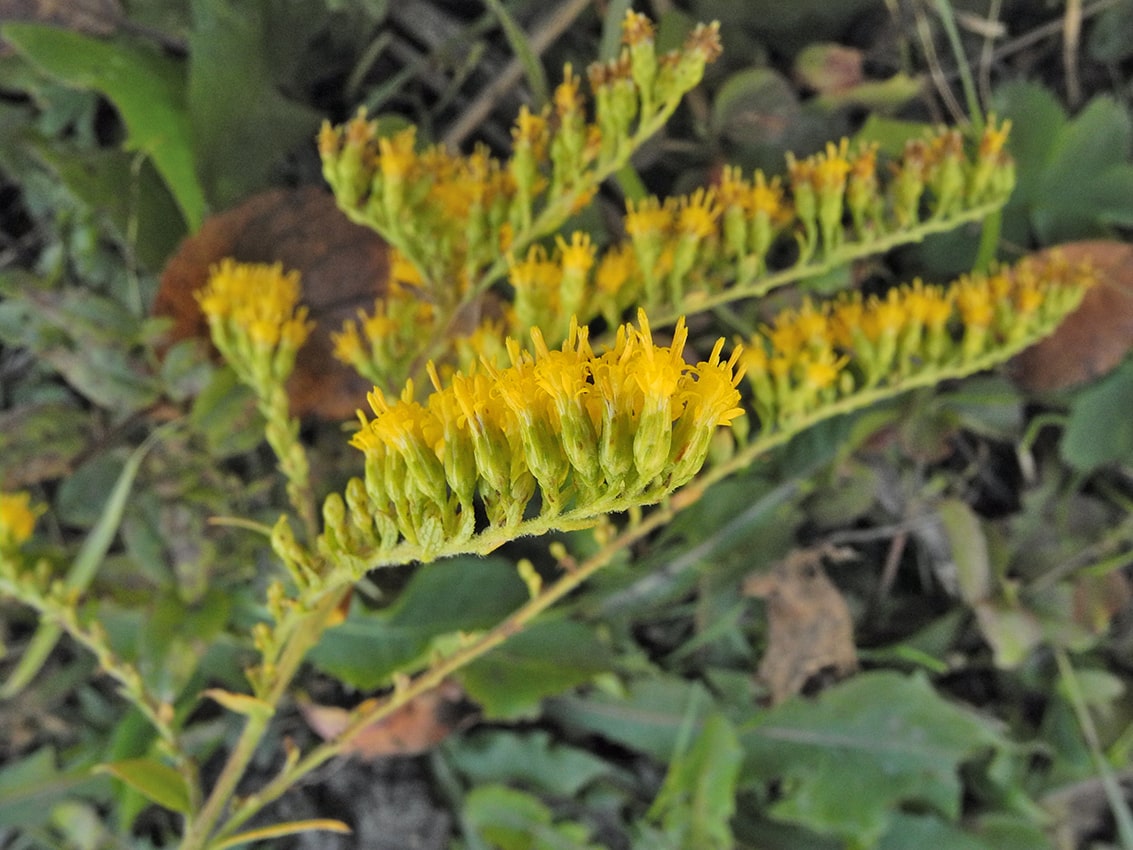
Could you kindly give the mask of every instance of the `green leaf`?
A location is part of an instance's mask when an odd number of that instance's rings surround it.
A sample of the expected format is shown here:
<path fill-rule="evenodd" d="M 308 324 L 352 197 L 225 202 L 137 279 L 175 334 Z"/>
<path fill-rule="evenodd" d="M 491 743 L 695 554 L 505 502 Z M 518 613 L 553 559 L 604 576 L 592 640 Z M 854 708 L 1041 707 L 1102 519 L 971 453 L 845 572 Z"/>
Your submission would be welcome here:
<path fill-rule="evenodd" d="M 1106 463 L 1127 460 L 1133 456 L 1133 417 L 1129 416 L 1130 406 L 1133 401 L 1133 361 L 1126 361 L 1123 365 L 1107 376 L 1083 389 L 1073 400 L 1060 447 L 1061 456 L 1069 465 L 1082 472 L 1086 472 Z"/>
<path fill-rule="evenodd" d="M 890 828 L 877 846 L 878 850 L 908 850 L 908 848 L 947 848 L 947 850 L 993 850 L 993 846 L 980 839 L 937 817 L 896 812 L 893 816 Z"/>
<path fill-rule="evenodd" d="M 960 764 L 985 750 L 1005 745 L 984 719 L 941 698 L 922 675 L 906 677 L 891 671 L 862 674 L 828 690 L 812 703 L 797 698 L 759 716 L 740 736 L 746 755 L 744 782 L 762 785 L 776 783 L 782 797 L 768 808 L 773 817 L 854 842 L 854 846 L 872 847 L 892 825 L 895 813 L 905 805 L 931 810 L 951 819 L 959 817 L 962 789 L 958 772 Z"/>
<path fill-rule="evenodd" d="M 138 154 L 108 149 L 81 151 L 55 143 L 43 142 L 35 146 L 38 154 L 78 199 L 106 215 L 112 221 L 117 237 L 124 241 L 130 240 L 130 246 L 144 266 L 152 272 L 158 272 L 186 233 L 185 225 L 174 198 L 150 159 L 139 161 Z"/>
<path fill-rule="evenodd" d="M 228 206 L 264 184 L 277 161 L 304 140 L 312 146 L 320 115 L 310 108 L 284 97 L 279 91 L 273 68 L 272 41 L 290 35 L 272 28 L 272 16 L 286 13 L 284 9 L 275 10 L 268 0 L 233 2 L 229 0 L 192 0 L 193 26 L 189 39 L 188 105 L 199 161 L 199 173 L 210 199 L 219 207 Z M 303 31 L 297 25 L 291 33 Z"/>
<path fill-rule="evenodd" d="M 585 787 L 599 778 L 611 774 L 612 768 L 609 763 L 585 750 L 554 742 L 546 731 L 537 731 L 528 733 L 490 729 L 480 729 L 450 741 L 447 752 L 455 767 L 475 786 L 501 782 L 513 782 L 546 793 L 564 797 L 574 797 Z"/>
<path fill-rule="evenodd" d="M 655 676 L 634 681 L 623 695 L 599 691 L 584 695 L 563 696 L 547 701 L 543 714 L 577 732 L 599 735 L 609 740 L 648 755 L 660 762 L 667 763 L 674 755 L 682 727 L 691 722 L 694 735 L 702 719 L 713 709 L 713 700 L 703 685 L 674 677 Z"/>
<path fill-rule="evenodd" d="M 147 758 L 137 758 L 101 765 L 98 769 L 115 777 L 134 789 L 153 802 L 167 809 L 183 814 L 188 814 L 191 810 L 189 789 L 184 777 L 173 768 L 161 762 Z"/>
<path fill-rule="evenodd" d="M 961 598 L 970 605 L 980 602 L 988 598 L 992 590 L 992 578 L 986 537 L 979 519 L 968 504 L 959 499 L 945 498 L 937 505 L 936 512 L 949 542 Z"/>
<path fill-rule="evenodd" d="M 56 765 L 56 753 L 52 747 L 43 747 L 21 759 L 5 765 L 0 771 L 0 830 L 41 826 L 50 820 L 52 807 L 54 803 L 74 794 L 82 786 L 91 783 L 91 777 L 87 771 L 71 773 L 61 772 Z"/>
<path fill-rule="evenodd" d="M 598 846 L 589 842 L 589 829 L 578 823 L 554 823 L 551 809 L 528 793 L 498 785 L 487 785 L 473 789 L 465 799 L 463 823 L 496 850 L 598 850 Z"/>
<path fill-rule="evenodd" d="M 1108 97 L 1096 97 L 1076 116 L 1069 121 L 1051 92 L 1034 83 L 1012 83 L 996 92 L 997 111 L 1014 124 L 1008 146 L 1017 163 L 1018 186 L 1005 212 L 1005 239 L 1027 241 L 1029 228 L 1043 245 L 1103 235 L 1109 226 L 1133 224 L 1133 166 L 1129 161 L 1133 145 L 1133 119 L 1123 105 Z"/>
<path fill-rule="evenodd" d="M 514 566 L 503 558 L 461 557 L 427 565 L 418 570 L 389 609 L 373 613 L 356 604 L 345 623 L 328 631 L 308 657 L 315 666 L 357 689 L 370 690 L 388 682 L 393 673 L 403 670 L 423 658 L 435 638 L 458 631 L 472 631 L 490 628 L 528 599 L 527 591 Z"/>
<path fill-rule="evenodd" d="M 695 848 L 699 850 L 729 850 L 735 845 L 729 821 L 735 812 L 735 790 L 742 759 L 742 751 L 734 728 L 721 714 L 713 713 L 705 719 L 691 747 L 677 755 L 672 762 L 662 788 L 649 813 L 650 819 L 658 821 L 675 846 Z"/>
<path fill-rule="evenodd" d="M 485 716 L 490 719 L 513 718 L 532 712 L 543 698 L 562 693 L 610 669 L 612 659 L 608 646 L 598 639 L 592 627 L 569 620 L 547 620 L 537 622 L 507 640 L 504 644 L 462 670 L 458 676 L 471 697 L 482 705 Z"/>
<path fill-rule="evenodd" d="M 2 37 L 47 73 L 72 87 L 97 90 L 111 100 L 120 113 L 127 130 L 125 148 L 142 152 L 149 156 L 176 200 L 190 230 L 198 229 L 205 212 L 205 199 L 196 175 L 188 121 L 185 111 L 185 86 L 179 62 L 121 36 L 103 40 L 85 36 L 73 31 L 33 24 L 5 24 Z"/>

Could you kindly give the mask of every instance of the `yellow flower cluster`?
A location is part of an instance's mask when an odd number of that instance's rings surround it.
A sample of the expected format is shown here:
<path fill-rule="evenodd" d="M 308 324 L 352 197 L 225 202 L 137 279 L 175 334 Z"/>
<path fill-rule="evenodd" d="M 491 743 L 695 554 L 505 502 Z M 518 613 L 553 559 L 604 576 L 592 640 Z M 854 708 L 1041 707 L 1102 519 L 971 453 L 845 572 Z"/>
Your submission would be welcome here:
<path fill-rule="evenodd" d="M 36 520 L 46 509 L 41 505 L 32 505 L 28 492 L 5 493 L 0 491 L 0 553 L 13 551 L 24 544 L 32 535 Z"/>
<path fill-rule="evenodd" d="M 549 233 L 592 197 L 598 183 L 623 162 L 644 137 L 656 131 L 684 94 L 700 80 L 706 64 L 720 55 L 717 27 L 697 26 L 682 49 L 659 59 L 654 52 L 651 23 L 643 16 L 629 11 L 623 30 L 623 52 L 614 62 L 591 67 L 589 77 L 594 96 L 593 119 L 589 117 L 579 78 L 568 65 L 563 80 L 555 90 L 550 104 L 540 113 L 522 110 L 513 129 L 514 150 L 508 162 L 498 161 L 480 147 L 469 156 L 458 156 L 436 145 L 419 150 L 414 127 L 380 139 L 376 124 L 362 114 L 338 129 L 325 124 L 318 139 L 325 175 L 339 203 L 352 218 L 379 231 L 422 270 L 433 301 L 444 306 L 454 300 L 447 290 L 454 280 L 471 279 L 513 247 L 523 252 L 534 239 Z"/>
<path fill-rule="evenodd" d="M 242 375 L 247 374 L 258 381 L 285 378 L 293 367 L 296 352 L 306 339 L 313 326 L 307 319 L 307 308 L 299 305 L 299 272 L 284 273 L 281 265 L 247 264 L 226 259 L 212 269 L 207 285 L 195 295 L 209 324 L 213 341 L 229 363 Z"/>
<path fill-rule="evenodd" d="M 373 312 L 368 314 L 359 309 L 357 320 L 346 320 L 340 332 L 331 334 L 335 358 L 351 366 L 362 376 L 376 384 L 386 386 L 402 383 L 413 362 L 421 354 L 422 340 L 431 338 L 436 331 L 436 310 L 434 305 L 421 297 L 420 280 L 414 267 L 395 249 L 391 259 L 390 282 L 385 294 L 374 302 Z"/>
<path fill-rule="evenodd" d="M 865 248 L 873 241 L 911 230 L 927 222 L 942 222 L 1006 200 L 1014 183 L 1014 167 L 1002 148 L 1008 128 L 991 122 L 969 155 L 957 130 L 943 130 L 924 140 L 911 141 L 884 180 L 878 175 L 878 147 L 868 144 L 851 153 L 849 140 L 828 144 L 823 151 L 801 160 L 788 153 L 786 184 L 757 170 L 749 180 L 736 166 L 725 167 L 716 185 L 684 196 L 627 203 L 625 230 L 636 259 L 647 308 L 680 310 L 698 291 L 712 293 L 730 279 L 743 287 L 768 274 L 767 257 L 781 235 L 790 234 L 798 249 L 793 265 L 802 268 L 816 257 L 832 261 L 853 237 Z"/>
<path fill-rule="evenodd" d="M 1050 332 L 1078 303 L 1093 279 L 1089 270 L 1057 259 L 1045 262 L 1028 260 L 988 275 L 971 274 L 945 287 L 915 283 L 889 290 L 884 297 L 850 295 L 817 305 L 807 300 L 797 309 L 785 311 L 746 344 L 743 359 L 754 395 L 754 406 L 764 429 L 786 428 L 825 406 L 878 387 L 937 382 L 954 373 L 969 373 L 1002 360 Z"/>
<path fill-rule="evenodd" d="M 349 548 L 368 545 L 386 548 L 403 540 L 432 552 L 444 542 L 466 541 L 473 535 L 476 499 L 482 500 L 490 527 L 517 527 L 538 490 L 541 516 L 577 523 L 614 510 L 654 501 L 689 480 L 705 461 L 713 432 L 744 412 L 738 405 L 739 351 L 723 362 L 720 339 L 708 358 L 692 366 L 683 359 L 687 330 L 681 320 L 668 347 L 655 344 L 643 311 L 638 326 L 620 326 L 613 347 L 598 355 L 591 350 L 586 329 L 573 324 L 561 349 L 549 349 L 538 329 L 532 329 L 533 353 L 522 351 L 514 340 L 507 341 L 512 365 L 456 373 L 444 387 L 433 370 L 434 392 L 422 403 L 415 400 L 411 384 L 392 402 L 377 388 L 369 397 L 374 419 L 359 414 L 363 424 L 351 442 L 365 454 L 365 481 L 347 488 L 351 516 Z"/>
<path fill-rule="evenodd" d="M 618 324 L 625 309 L 635 301 L 640 291 L 640 272 L 631 250 L 608 250 L 598 262 L 596 247 L 587 233 L 572 232 L 569 244 L 562 236 L 556 237 L 554 251 L 550 254 L 540 245 L 531 246 L 522 261 L 509 256 L 509 281 L 514 291 L 514 311 L 512 315 L 511 331 L 514 336 L 525 333 L 528 328 L 539 327 L 549 345 L 557 345 L 566 338 L 572 317 L 583 324 L 602 314 L 612 326 Z"/>

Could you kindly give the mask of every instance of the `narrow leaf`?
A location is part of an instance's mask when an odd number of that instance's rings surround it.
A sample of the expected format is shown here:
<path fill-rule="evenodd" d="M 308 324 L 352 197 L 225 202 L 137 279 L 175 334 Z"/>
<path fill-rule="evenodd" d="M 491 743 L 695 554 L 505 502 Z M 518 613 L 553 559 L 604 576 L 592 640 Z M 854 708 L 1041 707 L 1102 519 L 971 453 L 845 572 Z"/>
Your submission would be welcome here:
<path fill-rule="evenodd" d="M 108 773 L 126 784 L 153 802 L 167 809 L 183 814 L 189 814 L 191 809 L 189 789 L 185 778 L 173 768 L 161 762 L 147 758 L 139 758 L 120 761 L 99 766 L 99 771 Z"/>
<path fill-rule="evenodd" d="M 96 524 L 84 541 L 66 577 L 66 587 L 82 591 L 88 587 L 111 545 L 124 516 L 129 494 L 144 457 L 162 432 L 159 428 L 129 456 Z M 61 634 L 61 627 L 53 622 L 41 622 L 16 668 L 0 691 L 0 698 L 9 698 L 20 692 L 38 672 L 49 656 Z"/>

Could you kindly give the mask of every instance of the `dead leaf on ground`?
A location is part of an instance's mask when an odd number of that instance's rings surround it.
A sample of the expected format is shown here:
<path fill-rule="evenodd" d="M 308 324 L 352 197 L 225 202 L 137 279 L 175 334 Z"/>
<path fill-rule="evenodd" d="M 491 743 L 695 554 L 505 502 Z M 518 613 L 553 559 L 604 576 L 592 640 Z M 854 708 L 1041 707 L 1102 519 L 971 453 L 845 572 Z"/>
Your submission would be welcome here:
<path fill-rule="evenodd" d="M 343 751 L 343 755 L 357 755 L 365 761 L 388 756 L 418 755 L 431 749 L 453 732 L 468 725 L 472 717 L 464 691 L 455 681 L 447 680 L 438 687 L 415 698 L 384 719 L 365 728 L 353 738 Z M 379 700 L 368 700 L 351 710 L 304 701 L 299 702 L 300 711 L 310 728 L 324 740 L 334 739 L 346 728 L 352 717 L 378 704 Z"/>
<path fill-rule="evenodd" d="M 858 669 L 851 613 L 840 592 L 825 574 L 821 563 L 824 556 L 839 559 L 849 557 L 845 550 L 796 550 L 768 571 L 751 575 L 743 584 L 744 595 L 766 599 L 769 639 L 757 673 L 769 689 L 772 705 L 778 704 L 796 694 L 811 692 L 834 680 L 843 678 Z"/>
<path fill-rule="evenodd" d="M 1010 374 L 1018 385 L 1032 392 L 1053 391 L 1093 380 L 1113 369 L 1125 356 L 1133 344 L 1133 245 L 1109 240 L 1089 240 L 1061 245 L 1036 254 L 1039 259 L 1056 251 L 1073 264 L 1088 262 L 1097 270 L 1098 283 L 1085 293 L 1081 306 L 1063 321 L 1054 333 L 1014 358 L 1010 366 Z"/>
<path fill-rule="evenodd" d="M 345 319 L 354 318 L 359 309 L 371 311 L 374 299 L 386 290 L 389 267 L 388 246 L 374 231 L 349 221 L 336 205 L 332 196 L 314 186 L 295 189 L 278 189 L 258 194 L 236 207 L 208 218 L 197 234 L 185 240 L 165 267 L 153 313 L 173 319 L 170 342 L 191 338 L 208 339 L 208 328 L 193 294 L 206 284 L 210 267 L 228 256 L 242 262 L 281 263 L 285 270 L 298 270 L 302 276 L 302 296 L 318 326 L 300 352 L 289 387 L 293 413 L 337 420 L 352 418 L 372 387 L 351 369 L 333 358 L 330 331 L 338 331 Z"/>

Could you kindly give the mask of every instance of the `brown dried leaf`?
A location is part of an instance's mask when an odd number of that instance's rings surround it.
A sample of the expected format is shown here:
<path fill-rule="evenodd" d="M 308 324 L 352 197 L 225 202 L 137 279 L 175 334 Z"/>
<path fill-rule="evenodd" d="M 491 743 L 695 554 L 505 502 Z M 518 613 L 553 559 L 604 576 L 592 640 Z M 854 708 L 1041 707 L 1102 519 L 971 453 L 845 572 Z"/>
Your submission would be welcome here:
<path fill-rule="evenodd" d="M 1125 357 L 1133 343 L 1133 245 L 1109 240 L 1088 240 L 1058 246 L 1039 253 L 1039 258 L 1057 250 L 1071 263 L 1089 262 L 1097 271 L 1098 283 L 1087 291 L 1080 307 L 1062 322 L 1054 333 L 1014 358 L 1010 366 L 1010 373 L 1017 384 L 1032 392 L 1054 391 L 1092 380 L 1110 371 Z"/>
<path fill-rule="evenodd" d="M 455 681 L 447 680 L 439 686 L 415 698 L 384 719 L 365 728 L 354 737 L 342 752 L 346 755 L 356 755 L 365 760 L 397 755 L 417 755 L 429 750 L 458 728 L 463 728 L 470 718 L 467 699 L 462 688 Z M 301 713 L 312 730 L 325 740 L 334 739 L 345 730 L 353 715 L 363 712 L 377 704 L 377 700 L 368 700 L 351 710 L 304 701 L 298 703 Z"/>
<path fill-rule="evenodd" d="M 757 672 L 770 691 L 772 704 L 778 704 L 796 694 L 810 691 L 848 675 L 858 668 L 851 614 L 842 595 L 825 574 L 821 563 L 823 555 L 842 560 L 849 554 L 842 550 L 802 550 L 791 553 L 769 571 L 752 574 L 743 585 L 743 594 L 765 599 L 768 617 L 768 642 Z"/>
<path fill-rule="evenodd" d="M 348 220 L 328 193 L 312 186 L 296 189 L 278 189 L 258 194 L 234 208 L 208 218 L 197 234 L 185 240 L 165 267 L 153 313 L 173 319 L 170 342 L 193 337 L 208 339 L 208 329 L 193 294 L 205 284 L 211 266 L 227 256 L 243 262 L 281 263 L 286 270 L 298 270 L 302 276 L 302 296 L 318 326 L 300 352 L 289 388 L 294 413 L 332 420 L 351 418 L 371 387 L 350 368 L 333 359 L 330 332 L 339 330 L 344 320 L 355 316 L 358 309 L 371 310 L 375 298 L 385 291 L 388 278 L 388 245 L 374 232 Z"/>

